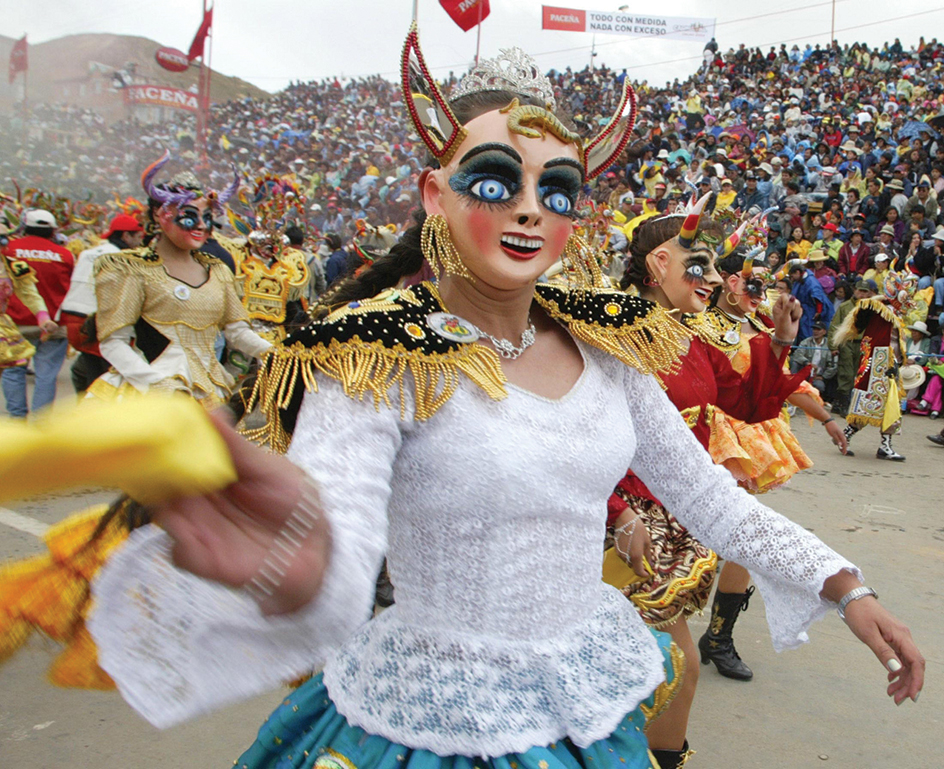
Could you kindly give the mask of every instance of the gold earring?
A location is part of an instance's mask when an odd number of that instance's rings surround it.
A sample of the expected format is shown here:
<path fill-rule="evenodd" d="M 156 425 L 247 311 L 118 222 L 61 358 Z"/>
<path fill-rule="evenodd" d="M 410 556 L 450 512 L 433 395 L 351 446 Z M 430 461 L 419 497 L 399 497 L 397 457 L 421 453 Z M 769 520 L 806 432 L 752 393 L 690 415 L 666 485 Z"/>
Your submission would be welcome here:
<path fill-rule="evenodd" d="M 601 268 L 591 245 L 585 240 L 575 233 L 571 233 L 566 242 L 561 259 L 566 271 L 569 283 L 576 288 L 596 288 L 607 287 L 604 282 Z"/>
<path fill-rule="evenodd" d="M 738 306 L 738 296 L 732 292 L 727 292 L 725 297 L 726 301 L 729 305 L 734 307 Z"/>
<path fill-rule="evenodd" d="M 434 214 L 426 218 L 421 232 L 421 249 L 427 261 L 437 277 L 442 273 L 453 275 L 474 281 L 474 278 L 462 262 L 453 242 L 445 217 L 441 214 Z"/>

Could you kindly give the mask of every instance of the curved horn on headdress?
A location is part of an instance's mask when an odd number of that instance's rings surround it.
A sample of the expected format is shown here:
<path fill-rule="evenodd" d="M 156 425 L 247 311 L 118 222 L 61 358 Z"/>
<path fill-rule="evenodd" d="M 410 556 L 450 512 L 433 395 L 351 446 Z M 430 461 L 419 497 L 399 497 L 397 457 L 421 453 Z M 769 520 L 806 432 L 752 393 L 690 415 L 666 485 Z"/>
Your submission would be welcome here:
<path fill-rule="evenodd" d="M 148 166 L 143 172 L 141 178 L 141 184 L 148 197 L 156 200 L 160 199 L 160 192 L 153 183 L 153 181 L 159 171 L 169 162 L 171 155 L 170 150 L 166 150 L 161 158 Z"/>
<path fill-rule="evenodd" d="M 769 215 L 775 211 L 779 210 L 779 206 L 773 206 L 766 209 L 759 214 L 756 218 L 757 224 L 763 225 Z"/>
<path fill-rule="evenodd" d="M 595 178 L 613 163 L 626 146 L 635 125 L 637 113 L 637 100 L 635 92 L 629 83 L 628 78 L 624 78 L 623 91 L 617 108 L 613 116 L 601 132 L 585 145 L 583 154 L 587 180 Z"/>
<path fill-rule="evenodd" d="M 142 186 L 149 198 L 161 204 L 161 206 L 168 205 L 182 205 L 190 202 L 200 197 L 201 193 L 188 189 L 175 188 L 167 189 L 153 183 L 155 176 L 167 163 L 172 155 L 166 149 L 164 155 L 157 161 L 146 168 L 141 177 Z"/>
<path fill-rule="evenodd" d="M 468 133 L 455 116 L 430 73 L 420 48 L 417 27 L 414 21 L 406 38 L 401 57 L 401 89 L 413 126 L 430 151 L 443 165 L 449 162 L 459 145 Z"/>
<path fill-rule="evenodd" d="M 764 248 L 760 246 L 756 246 L 749 251 L 745 256 L 741 271 L 741 277 L 746 280 L 753 276 L 753 266 L 755 258 L 764 251 Z"/>
<path fill-rule="evenodd" d="M 217 205 L 221 208 L 234 196 L 239 188 L 241 179 L 240 173 L 237 167 L 233 165 L 234 178 L 230 185 L 220 192 L 217 198 Z"/>
<path fill-rule="evenodd" d="M 749 223 L 750 222 L 744 222 L 717 248 L 717 252 L 722 259 L 726 257 L 732 253 L 738 245 Z"/>
<path fill-rule="evenodd" d="M 690 248 L 694 241 L 701 219 L 704 209 L 712 193 L 708 193 L 698 200 L 684 220 L 678 237 L 680 245 L 684 248 Z"/>

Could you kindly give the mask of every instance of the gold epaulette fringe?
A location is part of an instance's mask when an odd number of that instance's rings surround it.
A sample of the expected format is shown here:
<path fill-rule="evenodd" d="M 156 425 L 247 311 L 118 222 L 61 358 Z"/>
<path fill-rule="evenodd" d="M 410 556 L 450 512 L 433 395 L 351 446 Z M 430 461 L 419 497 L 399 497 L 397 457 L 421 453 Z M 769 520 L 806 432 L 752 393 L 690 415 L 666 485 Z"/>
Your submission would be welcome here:
<path fill-rule="evenodd" d="M 506 381 L 497 353 L 480 345 L 469 344 L 453 352 L 438 354 L 406 350 L 402 345 L 386 346 L 380 341 L 365 342 L 356 336 L 345 342 L 331 340 L 328 344 L 309 348 L 299 343 L 272 350 L 263 361 L 255 386 L 247 403 L 247 413 L 257 405 L 266 419 L 265 427 L 244 431 L 245 436 L 282 454 L 287 450 L 290 439 L 279 420 L 279 410 L 287 408 L 300 382 L 308 392 L 317 392 L 316 373 L 323 374 L 340 383 L 348 397 L 362 399 L 370 393 L 377 409 L 383 406 L 393 408 L 389 391 L 396 386 L 399 391 L 399 407 L 401 419 L 406 416 L 405 374 L 412 374 L 414 397 L 414 420 L 428 420 L 453 395 L 459 384 L 459 373 L 464 374 L 495 401 L 507 397 Z"/>
<path fill-rule="evenodd" d="M 103 271 L 113 269 L 145 275 L 150 273 L 155 267 L 160 265 L 160 261 L 155 253 L 152 259 L 150 255 L 154 253 L 148 249 L 135 249 L 102 254 L 96 259 L 93 269 L 94 276 L 98 276 Z"/>
<path fill-rule="evenodd" d="M 655 306 L 644 316 L 628 324 L 620 326 L 610 326 L 579 320 L 564 312 L 554 303 L 536 294 L 536 299 L 552 317 L 563 321 L 574 337 L 615 357 L 622 362 L 645 374 L 653 375 L 665 390 L 662 376 L 674 373 L 680 368 L 679 358 L 687 352 L 692 334 L 671 314 L 660 306 Z"/>

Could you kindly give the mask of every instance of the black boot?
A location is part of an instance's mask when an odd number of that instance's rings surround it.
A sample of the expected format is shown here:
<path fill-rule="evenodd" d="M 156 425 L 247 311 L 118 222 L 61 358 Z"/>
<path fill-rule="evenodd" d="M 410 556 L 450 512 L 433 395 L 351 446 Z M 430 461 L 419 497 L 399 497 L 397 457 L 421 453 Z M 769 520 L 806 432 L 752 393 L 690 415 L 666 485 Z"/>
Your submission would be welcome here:
<path fill-rule="evenodd" d="M 848 424 L 847 424 L 843 431 L 847 441 L 847 444 L 851 444 L 851 438 L 861 429 Z M 851 457 L 855 455 L 850 446 L 847 449 L 845 456 Z"/>
<path fill-rule="evenodd" d="M 901 462 L 907 459 L 892 448 L 892 436 L 883 434 L 881 437 L 881 443 L 876 455 L 877 459 L 882 459 Z"/>
<path fill-rule="evenodd" d="M 753 674 L 750 668 L 742 662 L 735 648 L 732 635 L 734 626 L 741 610 L 746 610 L 755 588 L 750 587 L 746 593 L 734 594 L 723 593 L 716 591 L 712 608 L 712 615 L 708 631 L 698 641 L 702 664 L 706 664 L 710 661 L 714 662 L 720 674 L 733 679 L 748 681 L 752 679 Z"/>
<path fill-rule="evenodd" d="M 678 769 L 684 766 L 691 757 L 695 755 L 695 751 L 689 749 L 689 742 L 686 740 L 681 750 L 651 750 L 652 755 L 657 759 L 659 769 Z"/>

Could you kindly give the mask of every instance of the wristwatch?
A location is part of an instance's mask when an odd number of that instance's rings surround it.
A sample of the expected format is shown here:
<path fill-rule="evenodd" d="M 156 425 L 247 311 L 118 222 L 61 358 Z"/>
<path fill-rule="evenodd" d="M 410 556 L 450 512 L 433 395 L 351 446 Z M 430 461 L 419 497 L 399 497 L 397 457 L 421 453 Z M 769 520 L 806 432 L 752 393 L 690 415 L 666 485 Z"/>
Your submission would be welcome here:
<path fill-rule="evenodd" d="M 845 622 L 845 610 L 849 603 L 867 596 L 872 596 L 878 598 L 876 591 L 868 587 L 862 586 L 853 589 L 843 596 L 838 605 L 837 612 L 841 619 Z"/>

